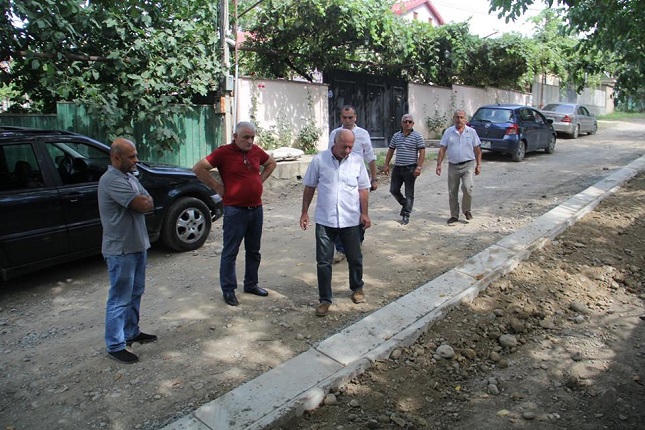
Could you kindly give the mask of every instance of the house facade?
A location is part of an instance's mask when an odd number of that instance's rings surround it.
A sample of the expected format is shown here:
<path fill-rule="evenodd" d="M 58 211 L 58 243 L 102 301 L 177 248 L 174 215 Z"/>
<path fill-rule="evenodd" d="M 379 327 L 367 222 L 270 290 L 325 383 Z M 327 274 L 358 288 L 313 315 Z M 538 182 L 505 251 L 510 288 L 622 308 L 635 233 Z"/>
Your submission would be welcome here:
<path fill-rule="evenodd" d="M 401 1 L 392 6 L 392 11 L 396 14 L 407 20 L 428 23 L 434 26 L 440 26 L 445 24 L 445 22 L 436 8 L 430 0 L 409 0 L 407 1 Z"/>

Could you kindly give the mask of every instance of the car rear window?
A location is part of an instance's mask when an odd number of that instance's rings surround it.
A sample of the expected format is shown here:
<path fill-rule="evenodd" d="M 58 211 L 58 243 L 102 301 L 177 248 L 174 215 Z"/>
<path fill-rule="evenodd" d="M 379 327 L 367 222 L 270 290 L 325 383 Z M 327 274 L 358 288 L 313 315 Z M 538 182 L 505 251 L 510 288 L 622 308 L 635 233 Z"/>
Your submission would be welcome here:
<path fill-rule="evenodd" d="M 547 111 L 549 111 L 561 113 L 572 113 L 573 111 L 574 106 L 569 105 L 557 104 L 549 104 L 545 106 L 542 110 Z"/>
<path fill-rule="evenodd" d="M 486 121 L 494 123 L 505 123 L 510 121 L 512 117 L 512 110 L 508 109 L 488 108 L 480 108 L 475 114 L 472 119 L 473 121 L 477 120 L 482 121 Z"/>

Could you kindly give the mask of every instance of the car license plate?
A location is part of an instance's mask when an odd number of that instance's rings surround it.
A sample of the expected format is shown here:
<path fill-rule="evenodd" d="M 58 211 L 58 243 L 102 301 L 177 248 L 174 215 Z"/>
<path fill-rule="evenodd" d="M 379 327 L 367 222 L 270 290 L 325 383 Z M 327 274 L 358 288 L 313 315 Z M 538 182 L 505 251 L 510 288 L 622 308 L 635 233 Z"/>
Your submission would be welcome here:
<path fill-rule="evenodd" d="M 481 141 L 481 148 L 488 149 L 492 148 L 491 147 L 491 142 L 489 141 Z"/>

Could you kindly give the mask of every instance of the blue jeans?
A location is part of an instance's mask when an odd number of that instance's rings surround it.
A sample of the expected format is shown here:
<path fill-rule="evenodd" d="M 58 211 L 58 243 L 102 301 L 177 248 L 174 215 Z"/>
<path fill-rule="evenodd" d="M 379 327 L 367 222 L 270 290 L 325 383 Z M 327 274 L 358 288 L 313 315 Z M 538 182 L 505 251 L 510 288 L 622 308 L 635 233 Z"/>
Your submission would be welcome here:
<path fill-rule="evenodd" d="M 258 273 L 261 257 L 260 250 L 263 221 L 263 210 L 261 206 L 250 209 L 233 206 L 224 206 L 223 233 L 223 248 L 220 265 L 220 284 L 223 293 L 233 292 L 237 288 L 236 261 L 240 245 L 244 240 L 245 254 L 245 264 L 244 287 L 248 288 L 258 285 Z"/>
<path fill-rule="evenodd" d="M 127 340 L 132 339 L 140 334 L 139 325 L 139 315 L 141 299 L 145 289 L 145 270 L 147 259 L 147 251 L 135 253 L 105 256 L 111 285 L 109 290 L 106 308 L 105 339 L 108 352 L 115 352 L 125 349 Z"/>
<path fill-rule="evenodd" d="M 316 224 L 316 250 L 317 272 L 319 295 L 319 301 L 322 302 L 332 303 L 332 289 L 331 285 L 332 275 L 332 266 L 334 250 L 334 242 L 338 237 L 343 244 L 349 268 L 349 280 L 350 288 L 353 292 L 362 288 L 364 284 L 363 278 L 362 254 L 360 246 L 360 241 L 362 226 L 360 225 L 352 227 L 342 228 L 334 228 Z"/>
<path fill-rule="evenodd" d="M 402 207 L 400 214 L 402 216 L 410 216 L 413 207 L 414 199 L 414 186 L 417 177 L 413 175 L 417 164 L 405 166 L 394 166 L 391 176 L 390 192 Z M 403 184 L 405 185 L 405 197 L 400 191 Z"/>

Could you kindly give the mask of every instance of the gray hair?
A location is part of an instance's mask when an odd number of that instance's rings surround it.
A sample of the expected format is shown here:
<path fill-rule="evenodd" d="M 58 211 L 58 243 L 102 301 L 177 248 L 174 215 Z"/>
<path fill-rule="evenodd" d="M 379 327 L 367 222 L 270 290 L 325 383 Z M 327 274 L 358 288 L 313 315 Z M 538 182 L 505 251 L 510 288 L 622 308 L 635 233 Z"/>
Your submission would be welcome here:
<path fill-rule="evenodd" d="M 242 121 L 237 124 L 235 130 L 235 134 L 236 134 L 242 129 L 247 129 L 254 132 L 256 131 L 255 125 L 253 123 L 246 121 Z"/>

